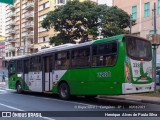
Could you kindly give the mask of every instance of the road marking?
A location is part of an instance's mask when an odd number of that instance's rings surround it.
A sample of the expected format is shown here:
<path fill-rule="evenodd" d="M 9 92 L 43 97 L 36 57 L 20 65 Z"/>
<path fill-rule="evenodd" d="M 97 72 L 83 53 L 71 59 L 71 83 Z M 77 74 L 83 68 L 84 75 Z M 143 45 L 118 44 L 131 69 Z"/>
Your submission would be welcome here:
<path fill-rule="evenodd" d="M 6 94 L 8 92 L 5 90 L 1 90 L 0 88 L 0 94 Z"/>
<path fill-rule="evenodd" d="M 2 106 L 15 110 L 20 111 L 24 111 L 24 112 L 26 111 L 15 107 L 14 107 L 0 103 L 0 106 Z M 41 118 L 49 120 L 55 120 L 57 119 L 53 119 L 48 117 L 39 117 Z M 34 111 L 33 110 L 33 112 L 34 112 Z"/>
<path fill-rule="evenodd" d="M 14 107 L 0 103 L 0 105 L 14 110 L 20 111 L 24 111 L 24 110 L 16 108 L 17 107 Z"/>
<path fill-rule="evenodd" d="M 0 88 L 0 93 L 2 91 L 2 92 L 7 90 L 2 90 Z"/>
<path fill-rule="evenodd" d="M 55 120 L 57 119 L 48 118 L 50 117 L 43 117 L 44 119 L 51 120 Z"/>

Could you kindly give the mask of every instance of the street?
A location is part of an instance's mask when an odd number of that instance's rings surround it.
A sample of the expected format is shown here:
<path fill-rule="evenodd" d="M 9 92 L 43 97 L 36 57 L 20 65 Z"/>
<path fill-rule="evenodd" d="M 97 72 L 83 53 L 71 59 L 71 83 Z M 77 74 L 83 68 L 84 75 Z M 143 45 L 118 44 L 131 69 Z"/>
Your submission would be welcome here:
<path fill-rule="evenodd" d="M 58 96 L 56 95 L 52 95 L 36 93 L 31 93 L 17 94 L 16 91 L 7 89 L 4 87 L 0 87 L 0 110 L 1 112 L 6 111 L 23 112 L 27 111 L 34 112 L 41 112 L 48 111 L 49 117 L 47 116 L 43 116 L 40 118 L 22 118 L 26 120 L 30 119 L 34 119 L 39 120 L 39 119 L 58 120 L 67 120 L 65 119 L 72 120 L 80 120 L 85 119 L 96 120 L 103 119 L 101 120 L 111 119 L 115 120 L 120 119 L 128 119 L 128 117 L 122 117 L 118 118 L 114 117 L 92 117 L 92 115 L 88 117 L 84 117 L 82 112 L 82 113 L 77 111 L 97 111 L 97 113 L 101 111 L 111 112 L 114 111 L 153 111 L 160 111 L 160 105 L 156 104 L 147 104 L 130 101 L 115 100 L 109 99 L 104 99 L 86 100 L 85 98 L 81 97 L 74 97 L 70 100 L 68 101 L 60 100 Z M 149 120 L 153 120 L 160 119 L 157 117 L 141 117 L 142 118 L 140 119 Z M 52 116 L 53 113 L 58 111 L 62 111 L 58 114 L 62 114 L 61 118 L 60 116 Z M 21 118 L 15 117 L 17 118 L 2 118 L 8 120 L 16 119 L 15 120 L 23 119 Z M 63 111 L 70 111 L 69 113 L 70 118 L 62 115 L 68 114 Z M 138 120 L 140 117 L 131 117 L 129 118 L 134 120 Z M 72 114 L 76 114 L 75 116 Z"/>

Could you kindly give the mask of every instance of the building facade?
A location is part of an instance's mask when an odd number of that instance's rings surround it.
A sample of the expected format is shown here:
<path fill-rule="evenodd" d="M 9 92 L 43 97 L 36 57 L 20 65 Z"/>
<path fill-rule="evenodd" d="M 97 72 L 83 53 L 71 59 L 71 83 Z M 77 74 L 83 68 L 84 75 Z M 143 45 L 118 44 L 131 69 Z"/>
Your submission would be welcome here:
<path fill-rule="evenodd" d="M 5 8 L 7 8 L 5 6 L 7 5 L 3 3 L 0 3 L 0 36 L 5 36 L 5 18 L 6 12 L 5 14 L 6 10 Z"/>
<path fill-rule="evenodd" d="M 4 36 L 0 36 L 0 78 L 1 78 L 1 74 L 3 73 L 2 62 L 3 58 L 4 60 L 5 52 L 5 37 Z M 1 79 L 0 79 L 0 80 L 1 80 Z"/>
<path fill-rule="evenodd" d="M 26 54 L 30 54 L 39 51 L 39 50 L 44 48 L 51 47 L 51 45 L 49 45 L 49 38 L 56 35 L 56 32 L 52 29 L 49 31 L 45 30 L 47 29 L 42 28 L 41 23 L 46 16 L 48 12 L 53 10 L 59 6 L 64 5 L 66 4 L 68 0 L 15 0 L 13 5 L 7 5 L 6 8 L 6 40 L 5 45 L 6 49 L 5 50 L 6 55 L 6 59 L 11 57 L 18 56 Z M 82 3 L 85 0 L 81 0 Z"/>
<path fill-rule="evenodd" d="M 30 54 L 36 52 L 44 46 L 49 46 L 49 37 L 54 35 L 54 31 L 50 32 L 51 31 L 47 31 L 41 27 L 41 23 L 44 18 L 49 11 L 54 10 L 54 1 L 52 0 L 15 0 L 14 3 L 14 5 L 7 5 L 6 8 L 7 13 L 6 14 L 6 44 L 5 42 L 6 50 L 6 58 L 16 56 L 27 54 Z"/>
<path fill-rule="evenodd" d="M 158 24 L 160 21 L 160 0 L 114 0 L 113 3 L 113 5 L 118 7 L 119 8 L 123 9 L 125 11 L 129 14 L 132 15 L 132 20 L 136 20 L 136 25 L 134 26 L 132 26 L 132 30 L 131 30 L 133 35 L 141 36 L 142 37 L 147 38 L 147 35 L 152 34 L 154 34 L 154 17 L 153 15 L 154 3 L 156 3 L 156 11 L 157 31 L 156 29 L 157 34 L 160 34 L 160 24 Z M 158 48 L 158 52 L 160 55 L 160 48 Z"/>

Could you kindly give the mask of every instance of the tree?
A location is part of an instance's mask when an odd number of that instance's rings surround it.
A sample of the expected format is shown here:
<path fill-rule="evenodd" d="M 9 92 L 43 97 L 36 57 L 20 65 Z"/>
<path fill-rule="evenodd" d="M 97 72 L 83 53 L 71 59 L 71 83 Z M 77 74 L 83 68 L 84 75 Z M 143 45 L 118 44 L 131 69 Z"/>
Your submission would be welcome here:
<path fill-rule="evenodd" d="M 129 15 L 125 12 L 123 10 L 119 9 L 116 7 L 109 7 L 105 5 L 101 5 L 93 4 L 95 3 L 89 1 L 81 2 L 80 2 L 76 0 L 74 1 L 68 1 L 66 5 L 59 7 L 53 11 L 52 11 L 48 13 L 46 18 L 44 19 L 42 23 L 42 27 L 48 30 L 53 29 L 58 32 L 57 36 L 54 36 L 50 38 L 50 44 L 54 44 L 57 45 L 67 43 L 75 43 L 74 41 L 78 39 L 80 39 L 82 43 L 91 39 L 95 39 L 98 35 L 97 30 L 99 26 L 102 26 L 102 32 L 104 35 L 106 37 L 119 34 L 125 33 L 127 32 L 123 29 L 129 26 Z M 100 18 L 102 22 L 98 22 Z M 91 38 L 89 37 L 92 36 Z"/>
<path fill-rule="evenodd" d="M 119 8 L 115 6 L 108 8 L 110 9 L 106 8 L 106 6 L 105 5 L 101 5 L 97 7 L 99 7 L 99 9 L 101 9 L 100 13 L 103 17 L 102 20 L 103 18 L 102 24 L 103 22 L 102 28 L 102 32 L 104 37 L 108 37 L 119 34 L 125 34 L 130 32 L 124 28 L 126 28 L 130 26 L 130 17 L 126 12 Z M 135 21 L 132 21 L 132 25 L 135 25 Z"/>
<path fill-rule="evenodd" d="M 95 9 L 97 5 L 93 3 L 88 1 L 84 2 L 80 2 L 76 0 L 75 1 L 71 1 L 67 2 L 67 4 L 56 9 L 55 10 L 48 13 L 46 18 L 44 19 L 42 23 L 42 27 L 47 29 L 48 30 L 52 28 L 53 28 L 58 32 L 57 36 L 50 38 L 50 42 L 51 44 L 54 43 L 57 45 L 58 44 L 64 43 L 68 43 L 68 42 L 72 43 L 75 41 L 73 40 L 81 39 L 81 42 L 87 41 L 88 39 L 88 34 L 91 34 L 95 36 L 97 35 L 96 30 L 97 32 L 97 18 L 98 14 Z"/>

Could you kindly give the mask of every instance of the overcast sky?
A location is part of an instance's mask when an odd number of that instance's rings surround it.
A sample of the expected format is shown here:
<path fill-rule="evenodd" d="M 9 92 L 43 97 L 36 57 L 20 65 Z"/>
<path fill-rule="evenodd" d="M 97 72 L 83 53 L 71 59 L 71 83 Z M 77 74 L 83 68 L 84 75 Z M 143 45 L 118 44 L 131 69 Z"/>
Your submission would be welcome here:
<path fill-rule="evenodd" d="M 107 4 L 109 6 L 113 5 L 112 4 L 112 0 L 98 0 L 98 3 L 101 4 Z"/>

